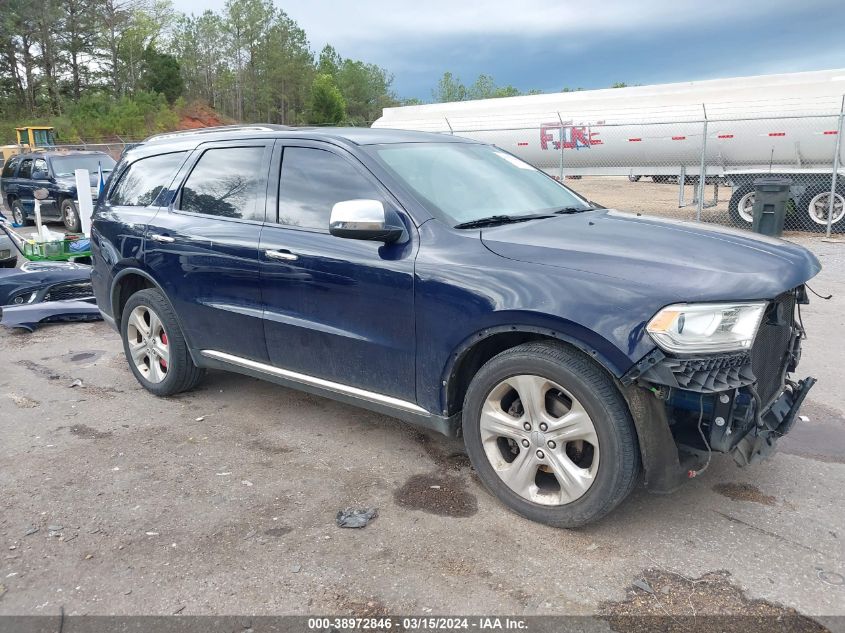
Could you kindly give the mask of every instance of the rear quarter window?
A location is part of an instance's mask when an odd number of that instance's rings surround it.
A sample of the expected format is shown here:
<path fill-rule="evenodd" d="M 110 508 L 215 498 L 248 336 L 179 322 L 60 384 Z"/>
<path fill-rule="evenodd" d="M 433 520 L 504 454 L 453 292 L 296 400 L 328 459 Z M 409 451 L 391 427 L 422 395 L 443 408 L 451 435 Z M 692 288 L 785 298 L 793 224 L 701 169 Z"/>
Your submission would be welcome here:
<path fill-rule="evenodd" d="M 1 176 L 5 178 L 6 177 L 12 177 L 20 159 L 12 158 L 4 165 Z"/>
<path fill-rule="evenodd" d="M 186 152 L 174 152 L 140 159 L 129 165 L 120 176 L 118 181 L 109 193 L 109 204 L 117 206 L 138 206 L 142 207 L 166 203 L 162 194 L 166 192 L 178 169 L 186 158 Z"/>

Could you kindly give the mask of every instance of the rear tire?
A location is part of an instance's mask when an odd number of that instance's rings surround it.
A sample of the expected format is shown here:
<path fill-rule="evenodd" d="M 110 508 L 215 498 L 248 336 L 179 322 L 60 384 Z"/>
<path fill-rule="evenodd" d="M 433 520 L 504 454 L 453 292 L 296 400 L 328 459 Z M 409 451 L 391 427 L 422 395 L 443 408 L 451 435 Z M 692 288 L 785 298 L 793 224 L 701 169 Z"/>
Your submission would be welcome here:
<path fill-rule="evenodd" d="M 807 188 L 798 203 L 798 212 L 797 217 L 802 229 L 818 232 L 826 232 L 831 188 L 827 185 L 816 185 Z M 836 233 L 845 231 L 845 188 L 839 187 L 834 194 L 834 205 L 831 232 Z"/>
<path fill-rule="evenodd" d="M 747 183 L 735 187 L 729 202 L 729 213 L 730 219 L 733 225 L 740 228 L 751 229 L 753 222 L 753 208 L 755 189 L 753 184 Z"/>
<path fill-rule="evenodd" d="M 192 389 L 200 382 L 205 372 L 194 364 L 174 311 L 166 297 L 157 289 L 150 288 L 139 291 L 132 295 L 123 308 L 120 330 L 126 357 L 132 372 L 140 384 L 147 390 L 157 396 L 168 396 Z"/>
<path fill-rule="evenodd" d="M 627 497 L 637 482 L 640 469 L 640 456 L 635 428 L 625 401 L 608 374 L 582 353 L 557 343 L 535 342 L 521 345 L 501 353 L 486 363 L 473 378 L 466 395 L 463 411 L 463 433 L 469 456 L 484 485 L 510 509 L 532 520 L 557 527 L 572 528 L 594 522 L 607 514 Z"/>
<path fill-rule="evenodd" d="M 68 231 L 77 233 L 81 231 L 81 222 L 77 205 L 71 198 L 64 198 L 61 202 L 60 207 L 61 217 L 64 225 Z"/>

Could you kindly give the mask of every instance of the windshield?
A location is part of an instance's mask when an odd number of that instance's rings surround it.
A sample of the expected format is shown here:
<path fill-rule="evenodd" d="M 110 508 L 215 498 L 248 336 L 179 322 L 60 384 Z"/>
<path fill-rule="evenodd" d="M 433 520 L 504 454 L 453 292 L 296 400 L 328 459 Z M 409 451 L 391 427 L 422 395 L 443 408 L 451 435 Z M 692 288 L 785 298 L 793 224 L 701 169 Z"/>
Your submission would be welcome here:
<path fill-rule="evenodd" d="M 62 177 L 73 176 L 76 169 L 85 169 L 92 173 L 97 173 L 100 164 L 104 173 L 112 171 L 116 163 L 110 156 L 104 154 L 100 155 L 74 155 L 62 157 L 54 157 L 51 161 L 55 177 Z"/>
<path fill-rule="evenodd" d="M 499 215 L 516 217 L 555 212 L 564 209 L 580 210 L 591 208 L 588 202 L 539 170 L 509 154 L 491 146 L 465 143 L 410 143 L 374 146 L 369 150 L 436 216 L 453 226 Z"/>

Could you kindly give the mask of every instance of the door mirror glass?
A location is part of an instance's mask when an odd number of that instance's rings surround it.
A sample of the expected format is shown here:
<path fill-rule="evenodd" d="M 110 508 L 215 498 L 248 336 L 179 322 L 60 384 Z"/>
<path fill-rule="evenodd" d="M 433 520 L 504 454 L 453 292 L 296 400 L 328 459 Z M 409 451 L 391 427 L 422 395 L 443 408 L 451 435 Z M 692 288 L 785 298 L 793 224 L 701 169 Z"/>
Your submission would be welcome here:
<path fill-rule="evenodd" d="M 399 221 L 398 217 L 390 221 L 381 201 L 369 199 L 357 199 L 338 202 L 333 205 L 331 213 L 329 230 L 331 234 L 342 238 L 391 242 L 395 241 L 401 237 L 404 232 L 404 228 Z"/>

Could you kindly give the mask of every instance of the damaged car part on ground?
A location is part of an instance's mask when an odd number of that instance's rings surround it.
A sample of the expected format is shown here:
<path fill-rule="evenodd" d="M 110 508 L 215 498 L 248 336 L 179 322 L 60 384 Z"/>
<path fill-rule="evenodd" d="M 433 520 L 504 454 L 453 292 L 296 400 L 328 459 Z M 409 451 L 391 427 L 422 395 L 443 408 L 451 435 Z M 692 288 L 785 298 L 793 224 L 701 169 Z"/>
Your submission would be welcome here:
<path fill-rule="evenodd" d="M 27 262 L 17 269 L 0 269 L 0 325 L 22 328 L 33 331 L 40 323 L 72 321 L 87 321 L 102 318 L 95 305 L 91 281 L 91 265 L 67 262 Z"/>
<path fill-rule="evenodd" d="M 120 332 L 131 371 L 147 390 L 162 397 L 195 387 L 207 367 L 235 371 L 379 411 L 463 439 L 480 480 L 507 506 L 529 518 L 565 528 L 586 524 L 608 513 L 630 493 L 644 469 L 649 489 L 666 492 L 702 468 L 711 449 L 733 453 L 739 463 L 752 463 L 769 454 L 777 436 L 789 430 L 813 379 L 793 380 L 803 333 L 796 306 L 807 301 L 802 286 L 821 270 L 817 258 L 800 246 L 743 232 L 604 210 L 508 153 L 467 139 L 420 133 L 364 129 L 292 129 L 275 126 L 247 126 L 155 137 L 125 153 L 95 211 L 92 238 L 94 292 L 105 319 Z M 238 183 L 239 197 L 229 197 L 218 176 L 223 165 Z"/>

